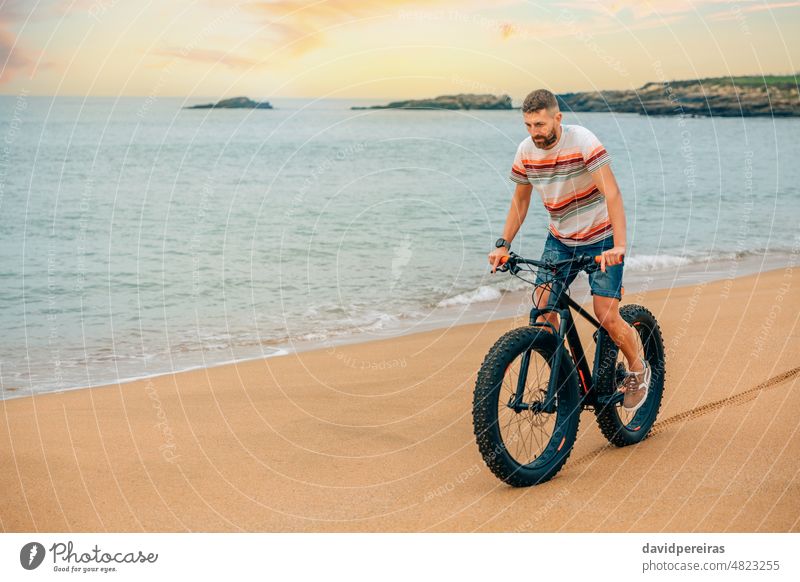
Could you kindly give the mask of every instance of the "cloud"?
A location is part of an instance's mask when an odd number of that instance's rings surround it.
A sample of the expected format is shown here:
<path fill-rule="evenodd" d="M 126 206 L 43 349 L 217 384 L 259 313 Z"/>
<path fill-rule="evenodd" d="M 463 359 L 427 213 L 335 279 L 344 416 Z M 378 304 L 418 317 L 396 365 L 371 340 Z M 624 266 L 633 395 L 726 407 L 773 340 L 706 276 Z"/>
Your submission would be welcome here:
<path fill-rule="evenodd" d="M 767 2 L 761 0 L 577 0 L 564 0 L 555 4 L 563 9 L 578 12 L 608 16 L 614 15 L 620 18 L 635 21 L 709 13 L 709 18 L 714 19 L 733 18 L 738 13 L 748 13 L 800 6 L 800 2 L 795 1 L 773 2 Z M 718 8 L 725 7 L 724 11 Z"/>
<path fill-rule="evenodd" d="M 371 19 L 394 18 L 399 20 L 398 27 L 412 26 L 415 19 L 471 24 L 481 27 L 487 34 L 504 41 L 521 41 L 533 38 L 558 38 L 578 34 L 600 34 L 616 32 L 621 28 L 635 30 L 666 26 L 678 21 L 681 13 L 691 10 L 690 0 L 670 0 L 645 2 L 630 0 L 567 0 L 554 4 L 555 9 L 531 11 L 531 4 L 523 0 L 500 0 L 500 4 L 512 5 L 519 9 L 519 17 L 511 21 L 507 18 L 498 19 L 484 16 L 487 5 L 479 0 L 318 0 L 277 0 L 242 4 L 239 17 L 245 17 L 263 29 L 241 48 L 228 50 L 210 47 L 203 50 L 161 49 L 157 54 L 198 62 L 223 64 L 230 67 L 243 69 L 265 66 L 294 57 L 299 57 L 328 44 L 335 28 L 359 22 L 363 25 Z M 220 8 L 228 3 L 220 0 L 209 0 Z M 698 0 L 715 3 L 723 0 Z M 564 25 L 566 21 L 570 25 L 568 31 Z"/>
<path fill-rule="evenodd" d="M 55 17 L 60 17 L 65 13 L 65 9 L 56 1 L 46 1 L 37 3 L 32 8 L 29 0 L 4 0 L 0 8 L 0 84 L 7 84 L 20 73 L 33 74 L 35 68 L 42 69 L 54 67 L 56 63 L 50 62 L 40 62 L 41 52 L 30 51 L 12 30 L 20 25 L 24 26 L 27 22 L 44 20 Z M 82 0 L 77 4 L 84 4 Z"/>
<path fill-rule="evenodd" d="M 222 64 L 234 68 L 246 69 L 265 66 L 288 57 L 299 57 L 327 44 L 329 35 L 335 28 L 355 22 L 386 17 L 397 17 L 404 10 L 422 8 L 428 9 L 457 4 L 459 11 L 478 4 L 479 0 L 374 0 L 367 2 L 363 0 L 320 0 L 310 2 L 306 0 L 278 0 L 267 2 L 254 2 L 236 5 L 241 7 L 239 17 L 245 16 L 249 23 L 261 26 L 259 33 L 247 41 L 247 47 L 229 50 L 213 48 L 199 49 L 194 48 L 184 49 L 169 47 L 154 51 L 155 54 L 202 63 Z M 230 5 L 226 0 L 212 0 L 211 3 L 221 8 Z"/>
<path fill-rule="evenodd" d="M 742 14 L 747 13 L 800 6 L 800 1 L 766 2 L 762 0 L 560 0 L 550 5 L 558 11 L 558 26 L 542 26 L 542 21 L 535 24 L 541 36 L 550 38 L 575 34 L 588 35 L 592 36 L 622 31 L 640 31 L 672 26 L 690 17 L 716 21 L 737 18 L 742 19 Z M 503 38 L 518 37 L 528 26 L 524 22 L 513 25 L 511 34 L 503 34 Z M 562 29 L 565 22 L 569 25 L 570 31 L 551 30 L 551 28 Z"/>
<path fill-rule="evenodd" d="M 0 69 L 0 84 L 4 84 L 12 80 L 19 72 L 28 68 L 32 63 L 31 59 L 15 46 L 16 37 L 8 31 L 0 28 L 0 62 L 2 62 L 2 69 Z"/>
<path fill-rule="evenodd" d="M 325 44 L 328 30 L 347 23 L 360 20 L 385 16 L 395 16 L 402 10 L 424 7 L 429 8 L 457 4 L 461 7 L 470 5 L 468 1 L 448 0 L 433 1 L 429 0 L 324 0 L 313 2 L 306 0 L 279 0 L 270 2 L 259 2 L 248 5 L 248 9 L 265 25 L 278 47 L 284 47 L 294 56 L 299 56 Z"/>
<path fill-rule="evenodd" d="M 27 15 L 24 10 L 24 2 L 12 0 L 3 4 L 0 10 L 0 67 L 0 84 L 9 83 L 19 72 L 28 68 L 33 61 L 22 49 L 18 44 L 16 35 L 10 31 L 10 27 L 20 21 L 24 21 Z"/>
<path fill-rule="evenodd" d="M 683 20 L 683 14 L 675 11 L 651 17 L 652 12 L 642 11 L 637 3 L 632 4 L 634 10 L 626 12 L 627 2 L 617 0 L 613 2 L 604 2 L 597 0 L 566 0 L 553 5 L 555 11 L 547 11 L 546 15 L 533 18 L 518 19 L 513 22 L 497 22 L 495 27 L 501 39 L 505 41 L 522 41 L 534 38 L 540 40 L 576 37 L 584 41 L 601 35 L 613 34 L 622 31 L 638 31 L 669 26 Z"/>
<path fill-rule="evenodd" d="M 175 58 L 179 58 L 187 60 L 201 63 L 222 64 L 232 68 L 252 68 L 265 64 L 257 60 L 246 57 L 239 56 L 230 52 L 208 49 L 193 49 L 189 50 L 173 47 L 168 48 L 160 49 L 153 52 L 153 54 Z"/>
<path fill-rule="evenodd" d="M 716 21 L 738 18 L 741 14 L 776 10 L 784 8 L 791 8 L 800 6 L 800 2 L 796 1 L 792 2 L 784 2 L 762 3 L 754 4 L 743 6 L 736 5 L 736 8 L 730 8 L 724 11 L 716 12 L 710 15 L 709 18 Z"/>

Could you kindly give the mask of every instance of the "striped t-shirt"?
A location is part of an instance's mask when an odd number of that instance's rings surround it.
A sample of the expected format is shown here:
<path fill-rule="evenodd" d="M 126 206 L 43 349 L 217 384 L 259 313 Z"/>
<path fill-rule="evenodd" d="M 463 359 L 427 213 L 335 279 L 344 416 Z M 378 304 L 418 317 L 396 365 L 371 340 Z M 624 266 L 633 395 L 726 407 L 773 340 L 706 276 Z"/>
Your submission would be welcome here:
<path fill-rule="evenodd" d="M 598 139 L 590 130 L 578 125 L 562 125 L 562 133 L 558 142 L 549 150 L 539 149 L 529 137 L 522 141 L 517 150 L 510 177 L 515 183 L 530 184 L 539 192 L 551 219 L 549 229 L 558 240 L 569 246 L 577 246 L 589 244 L 605 239 L 613 234 L 604 196 L 596 186 L 590 174 L 610 162 L 610 156 Z"/>

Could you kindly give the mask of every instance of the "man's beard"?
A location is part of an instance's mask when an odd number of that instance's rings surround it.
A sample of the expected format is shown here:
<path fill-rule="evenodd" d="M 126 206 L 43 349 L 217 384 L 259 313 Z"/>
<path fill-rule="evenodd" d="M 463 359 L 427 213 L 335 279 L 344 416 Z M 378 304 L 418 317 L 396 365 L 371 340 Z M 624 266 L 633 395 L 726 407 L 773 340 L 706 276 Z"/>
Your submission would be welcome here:
<path fill-rule="evenodd" d="M 557 139 L 555 128 L 548 137 L 547 135 L 545 138 L 537 138 L 537 147 L 542 147 L 546 148 L 555 143 Z M 543 143 L 538 140 L 543 139 Z M 540 142 L 543 145 L 539 145 Z"/>

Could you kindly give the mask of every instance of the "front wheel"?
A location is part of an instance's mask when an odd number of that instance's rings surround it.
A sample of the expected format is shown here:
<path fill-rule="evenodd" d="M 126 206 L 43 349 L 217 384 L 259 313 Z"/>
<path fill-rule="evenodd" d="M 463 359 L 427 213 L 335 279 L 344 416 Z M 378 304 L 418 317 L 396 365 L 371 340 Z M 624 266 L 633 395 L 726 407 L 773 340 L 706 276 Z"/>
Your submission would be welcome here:
<path fill-rule="evenodd" d="M 559 352 L 557 339 L 553 334 L 534 327 L 513 329 L 500 338 L 487 354 L 478 374 L 474 393 L 473 412 L 474 431 L 480 451 L 487 466 L 500 479 L 513 486 L 521 487 L 535 485 L 551 479 L 566 462 L 576 438 L 581 409 L 574 363 L 562 348 Z M 559 384 L 553 413 L 544 412 L 536 405 L 544 403 L 552 366 L 558 353 L 562 355 L 559 367 Z M 521 373 L 525 378 L 521 401 L 515 398 Z M 529 365 L 523 366 L 526 358 Z"/>
<path fill-rule="evenodd" d="M 647 398 L 643 406 L 632 414 L 625 411 L 619 398 L 608 404 L 597 406 L 595 412 L 597 421 L 601 431 L 610 443 L 620 447 L 638 443 L 646 438 L 654 424 L 660 408 L 663 396 L 665 375 L 665 352 L 660 327 L 654 315 L 642 305 L 627 305 L 620 308 L 620 314 L 624 320 L 632 326 L 637 333 L 639 355 L 648 362 L 652 370 L 651 381 Z M 615 344 L 609 339 L 598 343 L 601 351 L 598 355 L 599 369 L 596 375 L 595 388 L 600 398 L 609 397 L 615 394 L 627 371 L 625 358 Z"/>

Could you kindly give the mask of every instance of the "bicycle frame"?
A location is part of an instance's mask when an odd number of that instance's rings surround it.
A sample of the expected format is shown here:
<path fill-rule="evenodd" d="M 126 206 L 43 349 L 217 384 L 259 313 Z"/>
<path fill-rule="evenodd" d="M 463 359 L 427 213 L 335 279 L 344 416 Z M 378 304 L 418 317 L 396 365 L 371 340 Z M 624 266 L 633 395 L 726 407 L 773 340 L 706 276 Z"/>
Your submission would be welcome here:
<path fill-rule="evenodd" d="M 558 347 L 552 364 L 546 395 L 543 401 L 530 404 L 522 402 L 527 380 L 527 373 L 530 360 L 530 349 L 523 354 L 515 395 L 509 406 L 517 412 L 532 408 L 536 412 L 555 413 L 555 398 L 558 390 L 562 372 L 561 368 L 565 339 L 570 351 L 570 355 L 575 364 L 581 390 L 581 406 L 586 409 L 600 405 L 614 404 L 622 399 L 622 393 L 599 397 L 593 389 L 595 373 L 600 369 L 599 354 L 603 352 L 601 342 L 611 342 L 613 349 L 616 346 L 597 320 L 568 295 L 561 281 L 555 280 L 556 285 L 551 285 L 548 306 L 541 308 L 534 306 L 530 312 L 529 326 L 551 330 L 558 340 Z M 592 370 L 589 369 L 584 350 L 572 314 L 573 309 L 597 329 L 593 335 L 597 344 Z M 539 317 L 548 313 L 555 313 L 559 315 L 559 329 L 548 322 L 538 322 Z M 539 264 L 535 261 L 525 261 L 531 264 Z"/>

